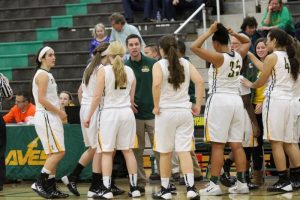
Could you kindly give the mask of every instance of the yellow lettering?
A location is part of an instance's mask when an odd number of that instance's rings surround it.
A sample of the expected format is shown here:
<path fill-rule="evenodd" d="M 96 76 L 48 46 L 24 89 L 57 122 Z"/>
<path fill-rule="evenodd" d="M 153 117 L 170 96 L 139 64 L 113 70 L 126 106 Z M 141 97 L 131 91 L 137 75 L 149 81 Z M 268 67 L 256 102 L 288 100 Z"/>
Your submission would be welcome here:
<path fill-rule="evenodd" d="M 6 165 L 17 166 L 18 164 L 17 154 L 16 150 L 11 150 L 8 154 L 5 160 Z"/>
<path fill-rule="evenodd" d="M 40 150 L 32 150 L 28 160 L 28 165 L 43 165 L 45 162 L 45 160 L 40 160 L 40 154 L 43 152 Z"/>
<path fill-rule="evenodd" d="M 19 163 L 19 165 L 24 165 L 26 164 L 30 154 L 32 150 L 33 149 L 28 149 L 24 157 L 23 158 L 22 150 L 17 150 L 17 154 Z"/>

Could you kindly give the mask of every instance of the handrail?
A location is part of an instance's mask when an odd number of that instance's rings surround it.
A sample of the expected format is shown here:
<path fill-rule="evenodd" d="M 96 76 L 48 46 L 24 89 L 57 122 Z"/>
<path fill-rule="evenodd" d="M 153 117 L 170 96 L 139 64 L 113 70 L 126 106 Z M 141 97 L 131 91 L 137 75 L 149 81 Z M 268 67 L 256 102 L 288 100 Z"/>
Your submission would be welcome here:
<path fill-rule="evenodd" d="M 201 4 L 201 6 L 195 11 L 194 12 L 187 20 L 184 20 L 186 21 L 182 24 L 180 26 L 174 33 L 175 35 L 179 33 L 179 30 L 180 32 L 182 28 L 183 29 L 190 20 L 191 22 L 191 19 L 203 9 L 205 8 L 205 4 L 203 4 L 205 3 Z M 205 26 L 206 25 L 206 21 L 204 22 L 204 19 L 207 20 L 204 18 L 203 19 L 203 26 L 205 22 Z"/>
<path fill-rule="evenodd" d="M 246 11 L 245 4 L 245 0 L 242 0 L 242 4 L 243 14 L 244 19 L 246 16 Z"/>
<path fill-rule="evenodd" d="M 216 0 L 216 4 L 217 14 L 217 22 L 220 22 L 220 4 L 219 0 Z"/>

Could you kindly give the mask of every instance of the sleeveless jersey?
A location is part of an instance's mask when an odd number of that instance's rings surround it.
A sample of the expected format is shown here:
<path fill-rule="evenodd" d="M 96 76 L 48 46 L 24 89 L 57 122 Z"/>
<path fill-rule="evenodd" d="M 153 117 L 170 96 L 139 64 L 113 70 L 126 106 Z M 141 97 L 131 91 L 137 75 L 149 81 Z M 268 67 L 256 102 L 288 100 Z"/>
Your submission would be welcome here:
<path fill-rule="evenodd" d="M 158 61 L 161 67 L 163 78 L 161 88 L 161 93 L 159 107 L 163 109 L 166 108 L 183 108 L 190 109 L 192 105 L 192 104 L 189 100 L 188 90 L 190 82 L 190 76 L 189 61 L 183 58 L 180 58 L 179 61 L 184 68 L 184 74 L 185 78 L 184 81 L 177 90 L 174 89 L 172 84 L 169 83 L 168 80 L 170 73 L 168 69 L 169 64 L 167 59 L 162 59 Z"/>
<path fill-rule="evenodd" d="M 218 68 L 214 68 L 212 64 L 208 72 L 209 82 L 209 94 L 218 93 L 227 93 L 240 95 L 239 94 L 240 83 L 239 78 L 240 72 L 243 60 L 239 53 L 238 53 L 234 51 L 233 52 L 227 53 L 222 53 L 224 57 L 224 61 L 222 65 Z"/>
<path fill-rule="evenodd" d="M 123 87 L 116 87 L 115 80 L 115 76 L 112 67 L 112 65 L 106 65 L 108 66 L 104 66 L 105 74 L 105 88 L 104 93 L 105 91 L 104 98 L 104 104 L 103 108 L 114 108 L 129 107 L 131 106 L 130 97 L 130 93 L 132 82 L 134 81 L 135 77 L 133 71 L 130 67 L 126 66 L 124 66 L 126 74 L 127 74 L 127 84 Z"/>
<path fill-rule="evenodd" d="M 267 86 L 265 90 L 265 96 L 276 97 L 274 98 L 285 99 L 291 99 L 292 95 L 292 89 L 294 82 L 291 76 L 290 71 L 290 65 L 287 53 L 284 51 L 274 51 L 273 53 L 278 56 L 277 57 L 277 62 L 273 68 L 270 75 Z"/>
<path fill-rule="evenodd" d="M 40 103 L 38 100 L 38 88 L 36 82 L 36 77 L 41 73 L 47 73 L 48 77 L 48 83 L 46 95 L 46 99 L 57 108 L 60 108 L 59 100 L 57 90 L 57 85 L 54 78 L 53 78 L 52 74 L 47 71 L 42 69 L 38 69 L 34 76 L 32 86 L 32 91 L 34 98 L 36 106 L 36 110 L 46 110 Z"/>
<path fill-rule="evenodd" d="M 96 82 L 97 71 L 102 67 L 103 67 L 103 65 L 99 65 L 101 66 L 96 67 L 92 74 L 91 74 L 88 85 L 85 84 L 85 80 L 83 76 L 82 83 L 82 97 L 81 104 L 84 105 L 90 105 L 93 99 L 95 90 Z M 88 65 L 86 69 L 89 69 L 87 68 L 91 66 L 89 65 Z"/>

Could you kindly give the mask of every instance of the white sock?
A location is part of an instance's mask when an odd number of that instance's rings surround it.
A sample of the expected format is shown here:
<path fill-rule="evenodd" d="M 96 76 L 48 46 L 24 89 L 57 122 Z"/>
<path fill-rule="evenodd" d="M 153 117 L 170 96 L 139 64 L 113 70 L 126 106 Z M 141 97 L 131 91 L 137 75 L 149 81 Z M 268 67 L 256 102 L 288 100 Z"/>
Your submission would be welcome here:
<path fill-rule="evenodd" d="M 184 178 L 186 186 L 190 186 L 190 187 L 194 186 L 194 174 L 192 173 L 188 173 L 184 175 Z"/>
<path fill-rule="evenodd" d="M 45 173 L 50 175 L 51 173 L 51 171 L 47 170 L 44 166 L 41 171 L 41 173 Z"/>
<path fill-rule="evenodd" d="M 110 188 L 111 186 L 111 177 L 109 176 L 103 176 L 103 183 L 106 188 Z"/>
<path fill-rule="evenodd" d="M 55 175 L 49 175 L 48 179 L 56 178 L 55 177 Z"/>
<path fill-rule="evenodd" d="M 169 186 L 169 178 L 161 178 L 161 185 L 165 188 L 167 189 Z"/>
<path fill-rule="evenodd" d="M 133 186 L 137 186 L 137 174 L 129 174 L 130 185 Z"/>

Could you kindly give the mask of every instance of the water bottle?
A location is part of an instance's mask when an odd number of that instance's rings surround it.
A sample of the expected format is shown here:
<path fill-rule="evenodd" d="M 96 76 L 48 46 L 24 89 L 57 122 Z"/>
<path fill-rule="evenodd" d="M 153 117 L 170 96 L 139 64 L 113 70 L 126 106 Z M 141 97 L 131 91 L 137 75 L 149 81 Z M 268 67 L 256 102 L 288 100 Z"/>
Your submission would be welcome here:
<path fill-rule="evenodd" d="M 157 15 L 156 16 L 157 22 L 161 22 L 161 16 L 159 11 L 157 11 Z"/>

